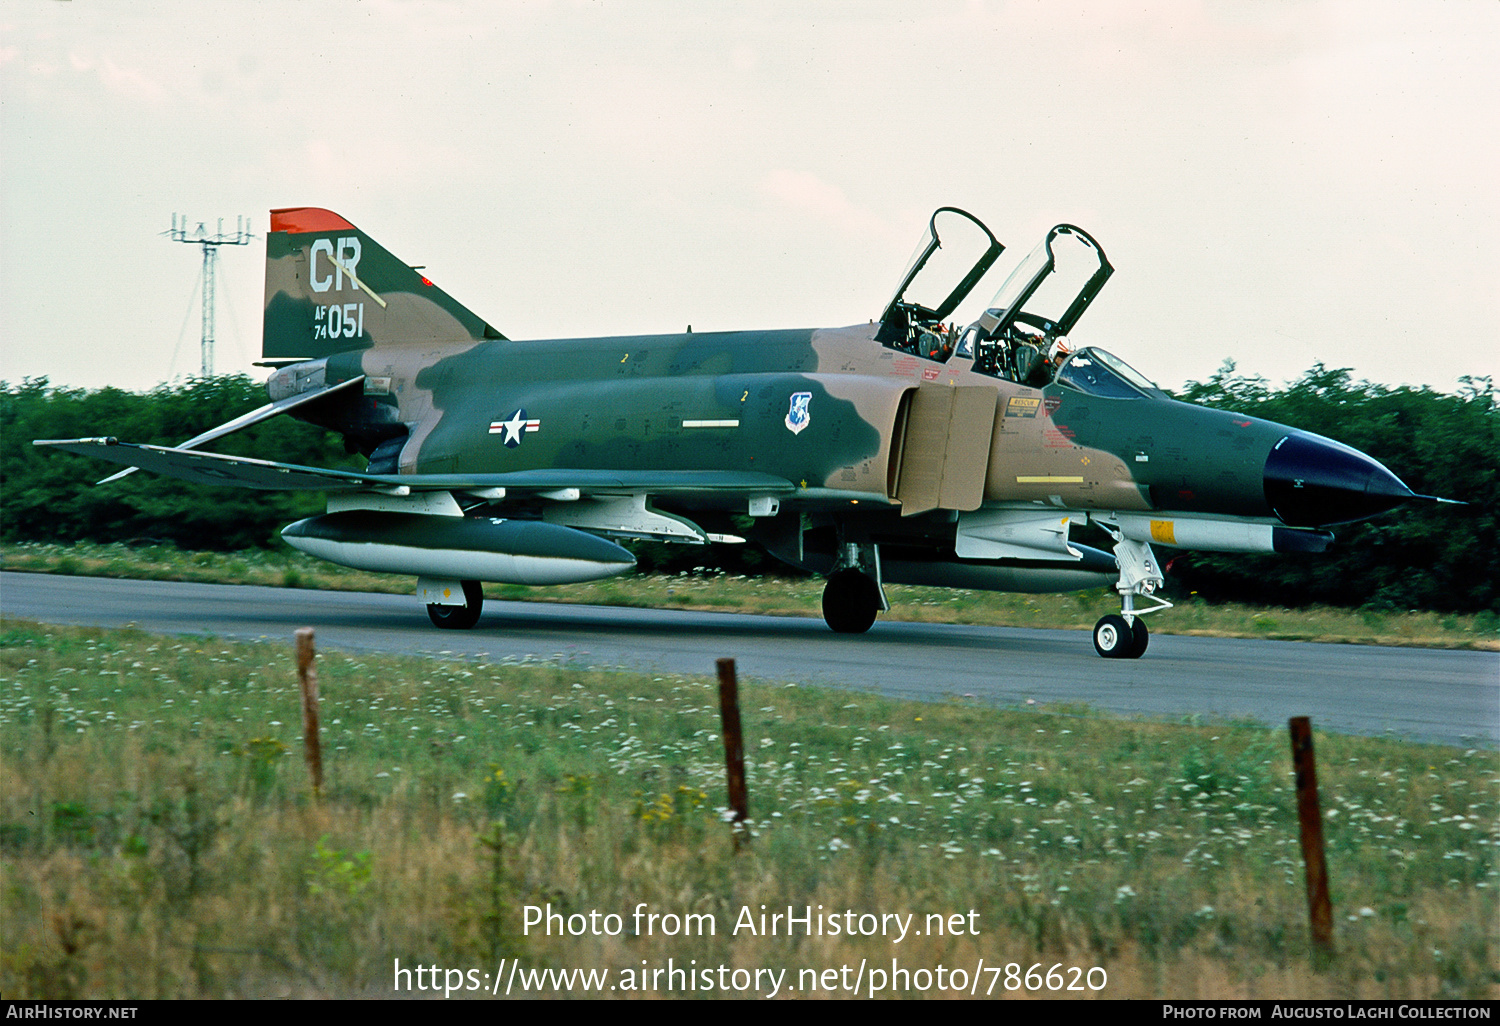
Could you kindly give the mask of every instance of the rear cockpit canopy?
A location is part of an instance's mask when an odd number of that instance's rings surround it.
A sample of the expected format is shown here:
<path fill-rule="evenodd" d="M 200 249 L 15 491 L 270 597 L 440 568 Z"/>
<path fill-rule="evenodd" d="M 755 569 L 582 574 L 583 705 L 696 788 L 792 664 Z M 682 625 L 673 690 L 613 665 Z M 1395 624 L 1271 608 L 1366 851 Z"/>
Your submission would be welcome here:
<path fill-rule="evenodd" d="M 1070 350 L 1066 337 L 1114 271 L 1097 242 L 1080 228 L 1065 224 L 1055 226 L 1038 246 L 1009 274 L 982 317 L 962 334 L 956 355 L 973 359 L 976 372 L 1038 386 L 1048 383 Z"/>

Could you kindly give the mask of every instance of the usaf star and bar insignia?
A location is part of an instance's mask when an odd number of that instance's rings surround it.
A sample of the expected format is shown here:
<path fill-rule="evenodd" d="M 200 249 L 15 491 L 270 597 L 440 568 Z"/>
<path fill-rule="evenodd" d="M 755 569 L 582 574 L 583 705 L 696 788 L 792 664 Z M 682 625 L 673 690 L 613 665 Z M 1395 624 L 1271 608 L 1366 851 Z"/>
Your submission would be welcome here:
<path fill-rule="evenodd" d="M 506 417 L 491 421 L 488 430 L 490 435 L 499 435 L 503 444 L 510 449 L 520 445 L 525 435 L 540 431 L 541 418 L 528 418 L 525 408 L 519 408 Z M 794 434 L 799 434 L 811 424 L 810 404 L 812 397 L 812 392 L 798 392 L 790 395 L 788 412 L 784 421 L 786 428 Z M 692 426 L 707 426 L 709 422 L 692 422 Z M 713 422 L 713 426 L 729 426 L 718 422 Z"/>
<path fill-rule="evenodd" d="M 540 431 L 540 419 L 528 419 L 526 411 L 522 408 L 516 410 L 506 418 L 492 421 L 489 426 L 489 434 L 501 436 L 501 440 L 506 447 L 513 448 L 519 446 L 525 434 Z"/>

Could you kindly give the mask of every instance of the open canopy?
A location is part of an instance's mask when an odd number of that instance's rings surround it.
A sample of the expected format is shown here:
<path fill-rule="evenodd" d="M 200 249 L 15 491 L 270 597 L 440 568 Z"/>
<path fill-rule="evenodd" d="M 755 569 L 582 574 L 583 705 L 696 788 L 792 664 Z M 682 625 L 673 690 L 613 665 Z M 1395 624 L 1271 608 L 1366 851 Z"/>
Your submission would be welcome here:
<path fill-rule="evenodd" d="M 1046 384 L 1069 353 L 1065 338 L 1114 271 L 1097 242 L 1080 228 L 1062 223 L 1052 228 L 1039 245 L 1010 273 L 980 319 L 964 331 L 957 345 L 957 355 L 975 360 L 976 372 L 1036 385 Z"/>
<path fill-rule="evenodd" d="M 968 295 L 1004 249 L 988 228 L 972 215 L 955 207 L 942 207 L 935 212 L 894 295 L 881 316 L 876 340 L 887 345 L 916 352 L 924 349 L 925 336 L 933 336 L 944 321 Z"/>
<path fill-rule="evenodd" d="M 1113 272 L 1098 243 L 1083 230 L 1071 225 L 1061 224 L 1051 229 L 1046 237 L 1006 278 L 979 323 L 986 334 L 995 337 L 1016 327 L 1055 336 L 1068 334 Z"/>

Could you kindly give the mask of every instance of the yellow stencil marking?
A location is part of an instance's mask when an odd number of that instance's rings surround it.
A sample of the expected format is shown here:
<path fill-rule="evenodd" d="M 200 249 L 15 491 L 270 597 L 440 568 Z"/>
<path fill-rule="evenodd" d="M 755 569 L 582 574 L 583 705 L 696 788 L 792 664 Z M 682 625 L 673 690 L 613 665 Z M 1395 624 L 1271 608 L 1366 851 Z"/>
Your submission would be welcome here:
<path fill-rule="evenodd" d="M 1153 540 L 1162 544 L 1175 545 L 1175 525 L 1173 521 L 1167 520 L 1151 520 L 1150 525 L 1150 532 Z"/>

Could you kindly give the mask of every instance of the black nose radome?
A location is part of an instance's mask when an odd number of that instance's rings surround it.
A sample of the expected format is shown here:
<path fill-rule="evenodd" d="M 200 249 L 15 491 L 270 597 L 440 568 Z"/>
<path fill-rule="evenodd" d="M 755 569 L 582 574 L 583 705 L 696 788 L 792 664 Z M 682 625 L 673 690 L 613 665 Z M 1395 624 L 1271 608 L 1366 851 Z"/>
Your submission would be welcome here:
<path fill-rule="evenodd" d="M 1418 496 L 1378 461 L 1346 445 L 1310 433 L 1293 432 L 1276 444 L 1267 458 L 1264 471 L 1265 498 L 1277 517 L 1289 526 L 1316 527 L 1365 519 L 1399 506 Z"/>

